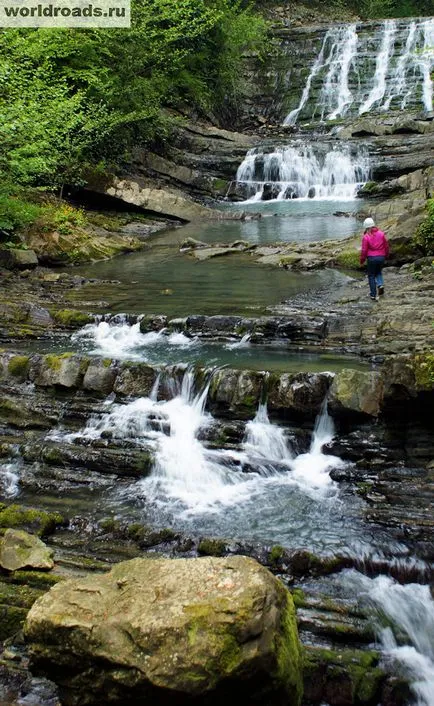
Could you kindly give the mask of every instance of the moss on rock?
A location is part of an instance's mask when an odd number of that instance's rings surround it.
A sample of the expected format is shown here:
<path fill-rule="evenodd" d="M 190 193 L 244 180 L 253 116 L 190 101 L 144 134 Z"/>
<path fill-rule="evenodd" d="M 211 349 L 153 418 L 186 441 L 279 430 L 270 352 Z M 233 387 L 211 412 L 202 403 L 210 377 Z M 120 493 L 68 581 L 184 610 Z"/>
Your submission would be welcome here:
<path fill-rule="evenodd" d="M 434 390 L 434 350 L 430 350 L 415 356 L 413 363 L 417 390 Z"/>
<path fill-rule="evenodd" d="M 53 533 L 57 527 L 65 524 L 65 520 L 60 513 L 49 513 L 44 511 L 13 504 L 0 511 L 0 527 L 5 528 L 19 528 L 28 530 L 40 536 L 46 536 Z"/>
<path fill-rule="evenodd" d="M 204 538 L 199 542 L 197 550 L 198 554 L 202 555 L 220 557 L 224 555 L 227 550 L 225 542 L 223 540 L 215 539 Z"/>
<path fill-rule="evenodd" d="M 19 378 L 21 380 L 25 380 L 28 372 L 30 361 L 29 356 L 16 355 L 11 358 L 8 363 L 7 368 L 8 372 L 11 376 Z"/>
<path fill-rule="evenodd" d="M 50 310 L 50 313 L 55 323 L 68 328 L 79 328 L 93 321 L 92 316 L 85 312 L 79 310 L 67 309 L 63 309 L 61 310 Z"/>

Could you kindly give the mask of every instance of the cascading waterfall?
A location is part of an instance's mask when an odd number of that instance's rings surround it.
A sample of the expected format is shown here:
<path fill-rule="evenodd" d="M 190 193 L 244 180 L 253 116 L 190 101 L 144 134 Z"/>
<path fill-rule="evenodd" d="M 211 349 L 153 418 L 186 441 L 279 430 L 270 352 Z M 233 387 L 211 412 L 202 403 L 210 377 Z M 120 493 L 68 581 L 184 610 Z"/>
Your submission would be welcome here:
<path fill-rule="evenodd" d="M 325 153 L 316 150 L 311 145 L 296 145 L 276 149 L 270 152 L 264 152 L 257 148 L 250 150 L 237 171 L 236 181 L 245 187 L 247 198 L 255 201 L 277 199 L 311 198 L 337 200 L 353 199 L 361 185 L 368 181 L 370 172 L 369 158 L 365 149 L 361 148 L 354 154 L 344 146 L 337 147 Z"/>
<path fill-rule="evenodd" d="M 406 21 L 386 20 L 378 30 L 369 31 L 362 25 L 342 25 L 328 30 L 324 37 L 318 56 L 313 64 L 297 107 L 288 114 L 284 121 L 285 125 L 294 125 L 300 118 L 313 119 L 319 114 L 321 120 L 332 120 L 349 114 L 362 115 L 373 110 L 382 111 L 418 106 L 428 111 L 433 110 L 433 86 L 431 75 L 434 65 L 434 18 Z"/>
<path fill-rule="evenodd" d="M 315 428 L 310 452 L 295 456 L 285 430 L 270 422 L 265 405 L 260 405 L 255 418 L 246 424 L 245 437 L 239 450 L 218 450 L 207 448 L 201 437 L 204 431 L 217 422 L 205 410 L 209 381 L 200 392 L 195 392 L 194 373 L 191 369 L 184 374 L 181 391 L 168 401 L 157 401 L 157 390 L 150 398 L 139 398 L 128 404 L 111 404 L 106 413 L 92 416 L 83 430 L 64 436 L 56 432 L 48 435 L 49 439 L 73 442 L 78 439 L 92 441 L 108 434 L 113 439 L 125 439 L 139 447 L 152 449 L 156 461 L 151 476 L 140 481 L 134 491 L 135 496 L 141 495 L 158 507 L 170 508 L 181 516 L 219 511 L 224 507 L 230 507 L 263 495 L 269 483 L 290 485 L 317 499 L 337 491 L 328 471 L 344 464 L 338 457 L 322 454 L 321 448 L 333 435 L 330 419 L 324 409 Z"/>
<path fill-rule="evenodd" d="M 375 610 L 378 615 L 374 619 L 382 648 L 386 659 L 397 663 L 411 683 L 411 687 L 417 699 L 415 706 L 432 706 L 434 702 L 434 602 L 428 585 L 411 584 L 401 585 L 389 577 L 383 576 L 372 579 L 355 572 L 349 572 L 345 580 L 350 588 L 358 592 L 361 599 L 368 602 Z M 384 615 L 392 626 L 384 627 Z M 395 634 L 399 632 L 399 644 Z"/>

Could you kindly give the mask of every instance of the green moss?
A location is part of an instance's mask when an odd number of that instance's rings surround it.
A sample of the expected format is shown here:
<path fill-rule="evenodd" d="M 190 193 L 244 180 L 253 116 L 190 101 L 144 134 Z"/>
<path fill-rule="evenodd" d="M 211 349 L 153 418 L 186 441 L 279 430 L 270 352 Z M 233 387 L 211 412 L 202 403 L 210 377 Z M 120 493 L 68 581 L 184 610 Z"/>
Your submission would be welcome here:
<path fill-rule="evenodd" d="M 290 269 L 298 263 L 302 258 L 299 256 L 292 256 L 288 255 L 286 256 L 282 256 L 279 260 L 279 266 L 285 268 Z"/>
<path fill-rule="evenodd" d="M 223 556 L 226 552 L 226 545 L 224 541 L 216 539 L 209 539 L 205 538 L 200 541 L 197 548 L 198 554 L 202 555 L 219 557 Z"/>
<path fill-rule="evenodd" d="M 291 593 L 294 604 L 296 608 L 303 607 L 304 607 L 306 603 L 305 594 L 303 590 L 299 588 L 291 589 Z"/>
<path fill-rule="evenodd" d="M 417 388 L 420 390 L 430 390 L 434 389 L 434 351 L 432 350 L 416 355 L 413 360 L 413 364 Z"/>
<path fill-rule="evenodd" d="M 292 598 L 287 589 L 282 586 L 281 589 L 284 605 L 282 611 L 281 628 L 280 633 L 276 636 L 274 645 L 277 663 L 277 671 L 275 675 L 276 686 L 284 687 L 286 691 L 293 695 L 293 699 L 290 703 L 300 704 L 303 692 L 302 675 L 302 658 L 296 623 L 295 612 Z"/>
<path fill-rule="evenodd" d="M 110 367 L 112 363 L 112 359 L 109 359 L 107 358 L 102 360 L 102 364 L 104 368 L 108 368 Z"/>
<path fill-rule="evenodd" d="M 29 571 L 22 570 L 24 571 L 16 571 L 8 577 L 3 577 L 2 581 L 16 585 L 26 585 L 29 587 L 38 589 L 47 590 L 57 583 L 65 578 L 51 572 L 47 573 L 41 571 L 27 570 Z"/>
<path fill-rule="evenodd" d="M 23 625 L 28 611 L 27 609 L 14 606 L 2 605 L 0 603 L 0 640 L 4 640 L 10 637 L 19 631 Z"/>
<path fill-rule="evenodd" d="M 68 328 L 76 328 L 81 327 L 93 321 L 93 318 L 88 314 L 79 310 L 67 309 L 61 310 L 50 310 L 50 313 L 55 323 Z"/>
<path fill-rule="evenodd" d="M 44 356 L 44 361 L 48 367 L 55 371 L 59 371 L 62 365 L 62 361 L 66 359 L 70 358 L 75 354 L 72 352 L 66 352 L 60 355 L 48 354 Z"/>
<path fill-rule="evenodd" d="M 26 585 L 17 585 L 1 582 L 0 583 L 0 604 L 3 605 L 13 606 L 30 609 L 30 608 L 38 597 L 42 595 L 44 591 L 40 589 L 36 589 Z"/>
<path fill-rule="evenodd" d="M 26 378 L 29 366 L 30 360 L 29 356 L 23 356 L 17 355 L 10 359 L 8 363 L 8 371 L 10 375 L 24 379 Z"/>
<path fill-rule="evenodd" d="M 129 525 L 126 533 L 128 538 L 137 541 L 142 541 L 149 532 L 149 528 L 146 527 L 138 523 L 134 523 Z"/>
<path fill-rule="evenodd" d="M 283 547 L 280 545 L 274 545 L 271 549 L 268 555 L 268 561 L 271 565 L 275 565 L 279 564 L 280 561 L 284 555 L 285 551 Z"/>
<path fill-rule="evenodd" d="M 113 518 L 104 518 L 99 522 L 99 526 L 101 530 L 108 533 L 112 533 L 119 532 L 121 528 L 121 524 L 120 521 Z"/>
<path fill-rule="evenodd" d="M 335 266 L 345 269 L 352 269 L 356 270 L 360 269 L 360 255 L 359 251 L 353 250 L 349 250 L 347 251 L 343 251 L 333 258 L 333 262 Z"/>
<path fill-rule="evenodd" d="M 65 525 L 65 519 L 58 513 L 49 513 L 41 510 L 37 510 L 17 505 L 11 505 L 0 511 L 0 527 L 7 528 L 17 527 L 29 530 L 35 533 L 39 536 L 45 536 L 53 533 L 57 526 Z"/>

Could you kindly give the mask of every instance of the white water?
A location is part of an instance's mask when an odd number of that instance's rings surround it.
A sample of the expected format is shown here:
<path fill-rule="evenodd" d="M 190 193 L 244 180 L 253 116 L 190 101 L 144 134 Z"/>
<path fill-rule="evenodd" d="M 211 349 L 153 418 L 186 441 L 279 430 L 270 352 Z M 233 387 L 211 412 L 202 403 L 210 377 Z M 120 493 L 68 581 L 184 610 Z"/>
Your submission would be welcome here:
<path fill-rule="evenodd" d="M 382 100 L 386 92 L 387 85 L 386 80 L 391 55 L 392 55 L 396 30 L 396 26 L 394 20 L 387 20 L 384 25 L 384 33 L 379 53 L 377 57 L 375 73 L 373 79 L 373 85 L 366 101 L 362 103 L 359 109 L 359 115 L 369 112 L 373 105 Z"/>
<path fill-rule="evenodd" d="M 0 495 L 7 499 L 16 497 L 19 493 L 19 484 L 18 463 L 7 463 L 0 465 Z"/>
<path fill-rule="evenodd" d="M 175 332 L 168 334 L 164 329 L 154 332 L 140 333 L 140 322 L 131 325 L 126 322 L 115 323 L 102 321 L 101 322 L 87 325 L 72 335 L 71 340 L 75 343 L 82 343 L 87 346 L 93 346 L 88 352 L 92 354 L 99 355 L 121 359 L 126 358 L 136 360 L 147 361 L 146 350 L 166 348 L 171 346 L 184 348 L 193 346 L 198 343 L 198 339 L 185 336 L 182 332 Z"/>
<path fill-rule="evenodd" d="M 237 171 L 236 181 L 246 184 L 249 199 L 256 201 L 273 198 L 277 200 L 290 199 L 306 199 L 351 200 L 355 198 L 358 188 L 369 179 L 370 167 L 367 152 L 361 148 L 354 156 L 346 147 L 335 148 L 325 153 L 316 152 L 312 145 L 300 145 L 278 148 L 268 153 L 262 152 L 256 148 L 249 151 Z"/>
<path fill-rule="evenodd" d="M 416 584 L 400 585 L 391 578 L 384 576 L 370 579 L 355 572 L 349 572 L 346 579 L 349 586 L 359 592 L 362 599 L 369 602 L 377 611 L 376 624 L 384 655 L 387 659 L 397 663 L 406 676 L 412 681 L 411 686 L 416 698 L 415 706 L 433 706 L 434 702 L 434 602 L 430 593 L 429 586 Z M 382 627 L 382 615 L 392 622 L 392 627 Z"/>
<path fill-rule="evenodd" d="M 352 113 L 362 115 L 373 110 L 403 109 L 410 103 L 431 112 L 433 108 L 433 84 L 431 76 L 434 68 L 434 19 L 408 20 L 385 20 L 380 29 L 369 33 L 363 26 L 341 25 L 327 31 L 318 55 L 313 64 L 297 107 L 290 112 L 284 120 L 284 124 L 294 125 L 301 115 L 308 119 L 313 118 L 319 112 L 322 120 L 332 120 Z M 306 108 L 314 86 L 320 87 L 318 104 L 311 107 L 306 115 Z"/>
<path fill-rule="evenodd" d="M 254 419 L 246 424 L 245 438 L 240 450 L 209 450 L 198 437 L 216 421 L 204 410 L 208 391 L 207 385 L 200 393 L 195 393 L 193 372 L 187 372 L 184 377 L 181 391 L 168 401 L 158 401 L 154 398 L 140 398 L 126 405 L 112 404 L 106 414 L 93 416 L 81 432 L 63 436 L 63 440 L 73 442 L 76 438 L 98 439 L 103 432 L 110 432 L 113 438 L 134 440 L 136 446 L 152 448 L 155 455 L 155 463 L 151 476 L 138 482 L 131 491 L 135 497 L 143 497 L 150 503 L 177 517 L 224 512 L 224 509 L 248 502 L 256 502 L 266 495 L 270 486 L 291 486 L 317 501 L 336 495 L 338 486 L 330 479 L 329 471 L 344 464 L 339 458 L 321 453 L 322 445 L 331 439 L 333 433 L 331 420 L 324 409 L 315 428 L 310 452 L 296 456 L 284 430 L 270 422 L 265 405 L 261 405 Z"/>

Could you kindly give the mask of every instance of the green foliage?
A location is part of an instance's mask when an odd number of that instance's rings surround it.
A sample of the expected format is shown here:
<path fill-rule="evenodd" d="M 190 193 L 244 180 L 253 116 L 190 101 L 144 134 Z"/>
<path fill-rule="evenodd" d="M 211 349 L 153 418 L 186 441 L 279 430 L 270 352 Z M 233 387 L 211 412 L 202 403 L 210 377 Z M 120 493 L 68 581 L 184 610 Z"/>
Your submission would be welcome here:
<path fill-rule="evenodd" d="M 37 205 L 24 200 L 17 196 L 7 194 L 3 188 L 0 192 L 0 231 L 5 231 L 8 233 L 16 230 L 20 230 L 31 224 L 41 213 L 41 208 Z"/>
<path fill-rule="evenodd" d="M 425 255 L 429 256 L 434 255 L 434 198 L 427 201 L 427 215 L 423 222 L 421 223 L 416 231 L 414 238 L 415 244 L 420 247 Z"/>
<path fill-rule="evenodd" d="M 125 160 L 132 145 L 166 137 L 170 124 L 166 108 L 214 109 L 223 101 L 233 104 L 242 89 L 237 69 L 243 49 L 258 45 L 264 35 L 264 22 L 241 0 L 132 0 L 132 29 L 7 29 L 0 32 L 0 175 L 15 183 L 62 190 L 64 184 L 83 185 L 87 169 L 94 164 Z M 8 221 L 14 227 L 26 220 L 26 214 L 19 214 Z"/>

